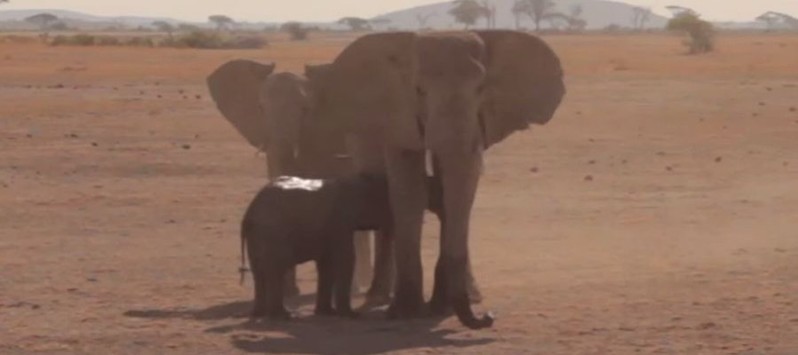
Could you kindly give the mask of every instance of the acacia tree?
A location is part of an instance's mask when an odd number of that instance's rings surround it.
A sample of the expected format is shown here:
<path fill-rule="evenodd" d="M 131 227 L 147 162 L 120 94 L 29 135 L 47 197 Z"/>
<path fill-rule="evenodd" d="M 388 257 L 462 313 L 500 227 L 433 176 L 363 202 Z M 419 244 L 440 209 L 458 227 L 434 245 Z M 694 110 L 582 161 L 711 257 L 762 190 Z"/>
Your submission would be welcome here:
<path fill-rule="evenodd" d="M 649 21 L 653 11 L 649 8 L 637 7 L 632 7 L 632 27 L 637 30 L 641 30 L 645 28 L 646 25 Z"/>
<path fill-rule="evenodd" d="M 344 17 L 337 21 L 338 24 L 346 25 L 353 31 L 362 31 L 371 29 L 370 22 L 366 19 L 355 17 Z"/>
<path fill-rule="evenodd" d="M 455 0 L 453 8 L 449 10 L 449 14 L 454 17 L 456 22 L 464 24 L 465 28 L 468 29 L 476 23 L 481 18 L 490 18 L 490 11 L 484 8 L 475 0 Z"/>
<path fill-rule="evenodd" d="M 667 25 L 667 29 L 673 31 L 680 31 L 688 34 L 691 39 L 685 43 L 688 45 L 690 54 L 697 54 L 709 52 L 714 50 L 714 28 L 712 24 L 701 19 L 699 14 L 693 11 L 684 11 L 679 13 L 670 20 Z"/>
<path fill-rule="evenodd" d="M 165 21 L 156 21 L 152 23 L 152 25 L 157 30 L 161 32 L 167 33 L 169 39 L 173 39 L 173 33 L 175 32 L 176 28 L 175 26 Z"/>
<path fill-rule="evenodd" d="M 554 13 L 555 3 L 551 0 L 517 0 L 513 7 L 513 12 L 528 16 L 534 23 L 536 32 L 540 31 L 541 26 L 540 26 L 543 21 L 550 18 L 557 17 L 555 11 Z"/>
<path fill-rule="evenodd" d="M 235 22 L 233 19 L 225 15 L 212 15 L 207 19 L 216 26 L 217 31 L 227 30 L 231 29 Z"/>
<path fill-rule="evenodd" d="M 777 25 L 781 25 L 793 29 L 798 30 L 798 19 L 790 15 L 784 13 L 769 11 L 757 17 L 756 20 L 765 23 L 767 27 L 767 30 L 773 30 Z"/>
<path fill-rule="evenodd" d="M 41 13 L 34 15 L 30 16 L 24 19 L 24 21 L 35 25 L 39 27 L 42 31 L 42 35 L 45 39 L 49 36 L 48 32 L 52 27 L 54 25 L 60 21 L 58 17 L 52 14 L 48 13 Z"/>
<path fill-rule="evenodd" d="M 288 33 L 291 39 L 291 40 L 298 41 L 307 40 L 310 30 L 310 29 L 306 27 L 301 23 L 297 22 L 287 22 L 280 27 L 281 31 Z"/>
<path fill-rule="evenodd" d="M 497 10 L 496 5 L 492 3 L 488 0 L 483 0 L 481 4 L 482 7 L 485 11 L 485 18 L 487 23 L 487 27 L 492 29 L 496 27 L 496 16 Z"/>
<path fill-rule="evenodd" d="M 569 9 L 569 13 L 567 17 L 567 23 L 569 31 L 583 31 L 587 26 L 587 21 L 582 18 L 584 11 L 582 4 L 575 4 Z"/>

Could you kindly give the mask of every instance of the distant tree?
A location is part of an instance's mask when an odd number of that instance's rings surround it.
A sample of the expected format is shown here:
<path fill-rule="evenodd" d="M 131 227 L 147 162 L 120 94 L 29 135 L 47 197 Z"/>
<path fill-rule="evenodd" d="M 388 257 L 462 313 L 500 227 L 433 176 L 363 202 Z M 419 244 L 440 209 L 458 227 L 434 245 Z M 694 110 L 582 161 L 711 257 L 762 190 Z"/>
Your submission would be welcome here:
<path fill-rule="evenodd" d="M 152 26 L 156 28 L 158 31 L 166 33 L 171 40 L 173 37 L 173 33 L 175 32 L 176 28 L 175 26 L 165 21 L 156 21 L 152 23 Z"/>
<path fill-rule="evenodd" d="M 649 21 L 653 11 L 649 8 L 637 7 L 632 7 L 632 28 L 639 30 L 643 30 Z"/>
<path fill-rule="evenodd" d="M 310 30 L 310 29 L 306 27 L 302 24 L 298 22 L 287 22 L 280 27 L 281 31 L 288 33 L 291 39 L 292 40 L 296 41 L 307 40 Z"/>
<path fill-rule="evenodd" d="M 209 22 L 210 22 L 216 26 L 217 31 L 227 30 L 231 29 L 235 22 L 232 18 L 224 15 L 212 15 L 208 17 Z"/>
<path fill-rule="evenodd" d="M 58 17 L 52 14 L 48 13 L 42 13 L 30 16 L 24 19 L 24 21 L 38 26 L 44 30 L 47 30 L 53 24 L 59 21 Z"/>
<path fill-rule="evenodd" d="M 51 30 L 54 25 L 60 22 L 60 19 L 56 16 L 52 14 L 48 13 L 42 13 L 30 16 L 24 19 L 24 21 L 30 23 L 39 27 L 42 31 L 41 38 L 46 41 L 49 36 L 49 30 Z"/>
<path fill-rule="evenodd" d="M 796 30 L 798 30 L 798 19 L 790 15 L 784 13 L 769 11 L 757 17 L 756 20 L 762 22 L 766 24 L 768 30 L 773 30 L 778 25 L 779 25 Z"/>
<path fill-rule="evenodd" d="M 483 0 L 481 4 L 482 7 L 485 11 L 485 17 L 487 24 L 487 28 L 491 28 L 491 29 L 496 27 L 496 18 L 497 10 L 496 5 L 492 3 L 488 0 Z"/>
<path fill-rule="evenodd" d="M 449 10 L 449 14 L 454 18 L 456 23 L 462 23 L 465 27 L 467 29 L 476 24 L 479 19 L 484 17 L 489 19 L 489 10 L 485 8 L 475 0 L 455 0 L 453 3 L 454 7 Z"/>
<path fill-rule="evenodd" d="M 424 29 L 428 27 L 427 26 L 429 19 L 438 15 L 435 13 L 418 13 L 415 15 L 419 30 L 420 29 Z"/>
<path fill-rule="evenodd" d="M 371 29 L 370 22 L 366 19 L 355 17 L 345 17 L 340 19 L 337 23 L 348 26 L 353 31 L 362 31 Z"/>
<path fill-rule="evenodd" d="M 772 15 L 772 13 L 768 12 L 759 16 L 755 19 L 756 21 L 764 23 L 766 26 L 766 31 L 772 31 L 778 23 L 780 19 L 777 17 Z"/>
<path fill-rule="evenodd" d="M 529 4 L 523 0 L 516 0 L 513 5 L 511 11 L 514 17 L 515 23 L 515 29 L 518 30 L 521 28 L 521 21 L 522 17 L 528 13 L 527 9 Z"/>
<path fill-rule="evenodd" d="M 582 18 L 584 10 L 581 4 L 576 4 L 571 6 L 567 17 L 568 31 L 583 31 L 587 26 L 587 21 Z"/>
<path fill-rule="evenodd" d="M 673 15 L 675 17 L 682 14 L 690 14 L 698 17 L 698 13 L 690 8 L 674 5 L 669 5 L 671 6 L 666 6 L 666 10 L 667 8 Z"/>
<path fill-rule="evenodd" d="M 693 11 L 682 11 L 671 19 L 667 25 L 667 29 L 673 31 L 680 31 L 688 34 L 691 39 L 685 43 L 688 45 L 690 54 L 697 54 L 709 52 L 714 50 L 714 29 L 711 23 L 702 20 L 698 14 Z"/>
<path fill-rule="evenodd" d="M 513 12 L 523 14 L 529 17 L 534 23 L 536 32 L 540 31 L 541 23 L 546 19 L 559 17 L 554 10 L 556 4 L 551 0 L 517 0 L 513 7 Z"/>

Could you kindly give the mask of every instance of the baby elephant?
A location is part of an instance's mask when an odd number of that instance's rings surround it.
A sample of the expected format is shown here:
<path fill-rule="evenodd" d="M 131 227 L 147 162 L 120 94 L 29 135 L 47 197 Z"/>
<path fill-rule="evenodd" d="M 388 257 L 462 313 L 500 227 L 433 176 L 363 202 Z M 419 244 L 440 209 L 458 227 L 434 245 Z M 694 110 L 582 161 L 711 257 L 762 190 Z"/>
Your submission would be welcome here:
<path fill-rule="evenodd" d="M 244 254 L 248 255 L 255 285 L 255 300 L 252 316 L 287 319 L 291 316 L 284 306 L 283 299 L 284 276 L 288 270 L 296 265 L 310 261 L 315 262 L 318 275 L 315 313 L 321 315 L 357 316 L 351 307 L 350 293 L 355 261 L 353 238 L 353 232 L 361 230 L 379 230 L 389 234 L 392 227 L 392 221 L 388 195 L 387 178 L 383 175 L 359 174 L 336 179 L 310 180 L 293 177 L 280 177 L 262 189 L 248 207 L 243 220 L 241 230 L 242 263 Z M 333 290 L 335 294 L 335 310 L 333 306 Z"/>

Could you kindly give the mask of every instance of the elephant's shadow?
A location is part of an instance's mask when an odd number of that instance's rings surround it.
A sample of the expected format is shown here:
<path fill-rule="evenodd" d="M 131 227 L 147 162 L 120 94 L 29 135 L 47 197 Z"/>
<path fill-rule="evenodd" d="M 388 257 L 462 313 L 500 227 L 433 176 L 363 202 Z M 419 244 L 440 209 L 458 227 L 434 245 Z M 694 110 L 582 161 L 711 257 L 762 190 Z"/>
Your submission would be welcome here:
<path fill-rule="evenodd" d="M 125 316 L 138 318 L 159 319 L 183 319 L 207 322 L 214 322 L 235 320 L 235 324 L 215 325 L 205 330 L 205 333 L 230 334 L 232 346 L 242 351 L 257 353 L 352 354 L 376 354 L 401 350 L 440 348 L 459 348 L 489 344 L 495 340 L 491 336 L 462 338 L 455 336 L 457 331 L 452 330 L 436 329 L 443 319 L 439 318 L 408 321 L 386 321 L 384 311 L 373 310 L 363 313 L 361 319 L 353 320 L 303 315 L 297 319 L 290 321 L 250 320 L 248 315 L 252 305 L 252 301 L 239 301 L 209 307 L 204 309 L 166 309 L 132 310 L 125 312 Z M 315 295 L 303 295 L 287 303 L 291 308 L 311 304 L 315 299 Z"/>

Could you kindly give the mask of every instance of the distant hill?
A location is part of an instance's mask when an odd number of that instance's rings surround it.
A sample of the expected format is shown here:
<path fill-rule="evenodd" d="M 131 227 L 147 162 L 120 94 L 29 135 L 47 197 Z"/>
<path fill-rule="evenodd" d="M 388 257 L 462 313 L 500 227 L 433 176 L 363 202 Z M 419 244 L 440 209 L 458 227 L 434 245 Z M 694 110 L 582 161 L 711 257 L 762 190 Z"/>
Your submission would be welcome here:
<path fill-rule="evenodd" d="M 584 11 L 582 17 L 587 23 L 587 29 L 601 29 L 611 25 L 616 25 L 622 27 L 632 27 L 632 5 L 620 2 L 599 0 L 554 0 L 556 7 L 555 11 L 567 13 L 572 6 L 581 5 Z M 415 29 L 419 28 L 418 16 L 424 16 L 432 14 L 427 21 L 427 27 L 434 29 L 453 29 L 462 28 L 462 24 L 456 24 L 452 16 L 447 13 L 452 7 L 452 1 L 446 1 L 435 4 L 426 5 L 388 13 L 379 16 L 375 18 L 391 20 L 387 26 L 398 29 Z M 490 3 L 496 6 L 497 13 L 496 24 L 498 28 L 515 28 L 515 18 L 511 11 L 515 0 L 489 0 Z M 646 28 L 663 28 L 667 22 L 667 18 L 656 14 L 652 14 Z M 528 17 L 524 17 L 521 21 L 521 26 L 527 28 L 535 27 Z M 477 27 L 484 27 L 484 19 L 477 23 Z M 543 27 L 549 27 L 549 24 L 544 21 Z"/>
<path fill-rule="evenodd" d="M 148 25 L 155 21 L 165 21 L 178 24 L 178 20 L 166 18 L 127 16 L 110 17 L 98 16 L 73 11 L 56 9 L 31 9 L 29 10 L 10 10 L 0 11 L 0 21 L 21 21 L 30 16 L 42 13 L 50 13 L 62 19 L 66 20 L 84 22 L 94 22 L 117 23 L 125 26 L 136 27 L 142 25 Z"/>
<path fill-rule="evenodd" d="M 207 22 L 200 22 L 182 21 L 171 18 L 136 16 L 98 16 L 74 11 L 54 9 L 27 9 L 25 10 L 8 10 L 0 11 L 0 29 L 35 29 L 35 26 L 23 22 L 25 18 L 42 13 L 49 13 L 56 16 L 73 28 L 88 30 L 107 28 L 120 28 L 135 29 L 139 27 L 149 27 L 154 21 L 163 21 L 174 24 L 184 23 L 194 25 L 203 28 L 213 27 Z M 253 30 L 262 30 L 268 27 L 278 27 L 281 23 L 271 22 L 240 22 L 236 24 L 240 29 Z M 331 23 L 304 23 L 308 26 L 317 26 L 321 28 L 333 28 L 341 29 L 345 27 Z"/>

